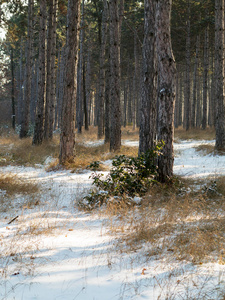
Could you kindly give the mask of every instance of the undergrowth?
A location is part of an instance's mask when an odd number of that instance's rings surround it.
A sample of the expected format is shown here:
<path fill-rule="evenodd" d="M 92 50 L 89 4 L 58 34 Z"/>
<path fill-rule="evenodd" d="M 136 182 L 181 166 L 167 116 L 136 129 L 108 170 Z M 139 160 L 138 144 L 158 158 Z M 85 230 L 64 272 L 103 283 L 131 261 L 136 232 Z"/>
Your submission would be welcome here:
<path fill-rule="evenodd" d="M 157 163 L 156 165 L 157 157 L 161 154 L 161 150 L 164 144 L 163 142 L 156 144 L 154 148 L 136 157 L 131 157 L 123 155 L 117 155 L 112 162 L 112 168 L 106 178 L 103 174 L 95 172 L 92 174 L 93 184 L 98 189 L 93 191 L 88 195 L 86 196 L 81 204 L 91 208 L 95 208 L 110 200 L 119 202 L 123 199 L 127 199 L 129 204 L 134 196 L 143 196 L 149 189 L 153 182 L 157 181 Z M 99 162 L 97 161 L 88 166 L 95 171 L 99 166 Z"/>

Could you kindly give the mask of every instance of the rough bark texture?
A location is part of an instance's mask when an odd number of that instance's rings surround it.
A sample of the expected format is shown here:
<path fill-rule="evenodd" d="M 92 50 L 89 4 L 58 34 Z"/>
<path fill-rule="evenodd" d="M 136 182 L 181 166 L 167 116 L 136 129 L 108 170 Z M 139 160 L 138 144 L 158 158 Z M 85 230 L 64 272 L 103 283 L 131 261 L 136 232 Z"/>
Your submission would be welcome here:
<path fill-rule="evenodd" d="M 204 64 L 203 83 L 203 114 L 202 125 L 202 129 L 205 130 L 207 126 L 207 110 L 208 92 L 208 71 L 209 63 L 208 46 L 209 48 L 208 42 L 209 44 L 208 28 L 206 28 L 205 30 L 205 34 L 204 51 Z"/>
<path fill-rule="evenodd" d="M 110 94 L 111 98 L 111 123 L 110 146 L 110 151 L 116 151 L 120 149 L 121 145 L 121 119 L 120 96 L 120 70 L 119 63 L 120 59 L 119 42 L 119 28 L 118 5 L 118 0 L 109 0 L 110 24 L 110 66 L 111 80 L 110 84 L 111 90 Z"/>
<path fill-rule="evenodd" d="M 77 90 L 77 102 L 76 109 L 77 113 L 76 120 L 78 132 L 79 134 L 82 133 L 83 117 L 83 74 L 84 54 L 84 0 L 82 0 L 82 14 L 80 28 L 80 43 L 79 56 L 78 65 Z"/>
<path fill-rule="evenodd" d="M 174 159 L 173 144 L 174 124 L 173 126 L 174 108 L 175 94 L 176 72 L 176 66 L 172 51 L 170 29 L 170 23 L 172 0 L 161 0 L 157 1 L 156 18 L 156 40 L 159 69 L 159 83 L 158 106 L 159 111 L 158 114 L 158 140 L 162 140 L 166 143 L 162 150 L 162 154 L 159 158 L 158 162 L 159 172 L 159 181 L 164 182 L 173 175 L 173 167 Z"/>
<path fill-rule="evenodd" d="M 32 51 L 33 27 L 33 6 L 34 2 L 33 0 L 29 0 L 28 5 L 28 33 L 27 37 L 26 54 L 25 78 L 25 86 L 23 106 L 22 110 L 21 121 L 20 138 L 24 138 L 28 136 L 29 127 L 30 111 L 31 86 L 31 64 L 32 60 L 31 55 Z"/>
<path fill-rule="evenodd" d="M 104 104 L 105 84 L 105 55 L 106 49 L 107 29 L 108 9 L 108 7 L 107 0 L 104 0 L 103 3 L 102 23 L 101 34 L 100 56 L 100 63 L 99 84 L 99 108 L 98 129 L 98 139 L 102 138 L 104 133 Z"/>
<path fill-rule="evenodd" d="M 216 145 L 215 145 L 217 149 L 221 149 L 225 147 L 225 134 L 224 111 L 224 0 L 216 0 L 215 3 L 215 87 L 216 109 Z"/>
<path fill-rule="evenodd" d="M 196 102 L 197 94 L 197 77 L 199 65 L 199 55 L 200 41 L 200 37 L 198 34 L 197 38 L 196 47 L 196 53 L 194 69 L 193 84 L 193 99 L 192 106 L 191 123 L 191 127 L 194 128 L 196 124 L 196 106 L 197 100 Z"/>
<path fill-rule="evenodd" d="M 188 1 L 188 10 L 187 29 L 186 48 L 186 80 L 185 103 L 184 109 L 185 113 L 185 121 L 184 125 L 186 130 L 189 130 L 190 124 L 190 101 L 190 66 L 191 62 L 190 49 L 191 45 L 190 36 L 190 5 L 189 0 Z"/>
<path fill-rule="evenodd" d="M 11 105 L 12 109 L 12 128 L 15 129 L 15 120 L 16 122 L 15 117 L 15 80 L 14 63 L 14 55 L 13 48 L 11 48 L 11 81 L 12 79 L 11 86 L 11 97 L 12 101 Z"/>
<path fill-rule="evenodd" d="M 33 144 L 37 145 L 43 143 L 44 117 L 44 113 L 45 95 L 46 97 L 45 89 L 46 83 L 45 85 L 46 77 L 46 51 L 45 47 L 46 41 L 46 0 L 40 0 L 40 22 L 39 43 L 39 64 L 38 85 L 38 93 L 37 106 L 34 131 Z"/>
<path fill-rule="evenodd" d="M 143 80 L 141 98 L 141 115 L 139 137 L 139 154 L 147 151 L 151 149 L 155 143 L 156 137 L 156 126 L 157 102 L 156 81 L 157 77 L 156 68 L 156 62 L 155 39 L 155 0 L 145 0 L 144 27 L 143 59 Z"/>
<path fill-rule="evenodd" d="M 79 40 L 78 27 L 80 23 L 80 1 L 68 0 L 67 21 L 67 28 L 66 43 L 65 58 L 64 81 L 63 101 L 62 110 L 62 121 L 60 141 L 60 152 L 59 159 L 61 164 L 63 164 L 70 159 L 74 157 L 75 151 L 75 101 L 77 85 L 77 64 L 78 48 Z"/>
<path fill-rule="evenodd" d="M 46 95 L 45 112 L 45 116 L 44 121 L 45 119 L 44 128 L 44 137 L 47 141 L 49 138 L 49 121 L 50 117 L 49 116 L 50 112 L 51 92 L 51 64 L 52 56 L 51 56 L 53 44 L 53 12 L 54 0 L 47 0 L 49 8 L 48 13 L 48 21 L 47 40 L 47 64 L 46 68 L 47 72 L 46 85 Z"/>

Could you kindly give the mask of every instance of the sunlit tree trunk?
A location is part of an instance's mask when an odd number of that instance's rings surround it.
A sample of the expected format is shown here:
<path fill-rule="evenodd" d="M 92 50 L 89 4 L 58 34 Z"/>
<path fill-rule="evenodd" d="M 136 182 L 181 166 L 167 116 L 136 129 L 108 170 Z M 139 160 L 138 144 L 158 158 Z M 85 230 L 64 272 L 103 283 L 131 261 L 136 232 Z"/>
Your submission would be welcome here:
<path fill-rule="evenodd" d="M 215 88 L 216 110 L 216 143 L 215 145 L 217 149 L 223 149 L 225 146 L 225 134 L 224 111 L 224 0 L 216 0 L 215 3 Z"/>
<path fill-rule="evenodd" d="M 162 0 L 157 2 L 156 17 L 156 40 L 159 69 L 159 82 L 158 105 L 158 140 L 162 140 L 166 143 L 162 150 L 162 154 L 159 158 L 158 162 L 159 178 L 160 182 L 164 182 L 173 175 L 173 167 L 174 159 L 173 144 L 174 126 L 173 122 L 174 112 L 175 95 L 176 73 L 176 66 L 172 51 L 170 28 L 171 8 L 172 4 L 172 0 Z"/>
<path fill-rule="evenodd" d="M 80 1 L 70 0 L 68 1 L 67 18 L 67 28 L 66 43 L 65 58 L 64 81 L 63 101 L 62 108 L 62 122 L 60 140 L 60 151 L 59 160 L 61 164 L 63 164 L 70 159 L 74 157 L 75 153 L 75 103 L 77 87 L 77 62 L 79 39 L 79 34 L 78 30 L 80 23 Z"/>

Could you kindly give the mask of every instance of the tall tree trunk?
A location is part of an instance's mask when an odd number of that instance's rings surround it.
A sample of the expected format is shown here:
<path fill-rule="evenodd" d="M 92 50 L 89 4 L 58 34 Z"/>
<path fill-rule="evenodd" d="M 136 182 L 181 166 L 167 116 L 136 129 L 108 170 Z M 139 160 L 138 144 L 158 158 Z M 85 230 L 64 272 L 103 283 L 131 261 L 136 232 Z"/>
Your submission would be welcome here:
<path fill-rule="evenodd" d="M 156 62 L 155 39 L 155 11 L 156 9 L 154 0 L 145 0 L 144 27 L 143 59 L 143 80 L 141 98 L 141 118 L 140 122 L 139 143 L 139 154 L 144 153 L 149 150 L 153 147 L 156 139 L 156 126 L 157 104 L 156 73 Z"/>
<path fill-rule="evenodd" d="M 84 107 L 84 122 L 86 132 L 88 129 L 89 131 L 88 115 L 88 108 L 86 94 L 86 78 L 85 63 L 83 63 L 83 97 L 84 105 L 83 103 Z"/>
<path fill-rule="evenodd" d="M 44 132 L 44 137 L 47 141 L 49 138 L 49 116 L 50 112 L 51 84 L 51 63 L 52 55 L 51 57 L 53 42 L 53 12 L 54 0 L 48 0 L 49 7 L 48 10 L 48 17 L 47 44 L 47 64 L 46 69 L 47 73 L 46 84 L 46 101 L 45 105 Z"/>
<path fill-rule="evenodd" d="M 162 154 L 159 158 L 158 162 L 159 178 L 160 182 L 164 182 L 173 175 L 173 165 L 174 161 L 173 142 L 174 126 L 173 122 L 174 110 L 175 95 L 176 73 L 176 66 L 172 51 L 170 28 L 171 8 L 172 4 L 172 0 L 162 0 L 157 2 L 156 19 L 156 41 L 158 58 L 159 68 L 159 77 L 158 110 L 159 108 L 158 117 L 158 140 L 163 140 L 165 144 L 162 150 Z"/>
<path fill-rule="evenodd" d="M 37 105 L 35 121 L 34 135 L 33 140 L 33 144 L 37 145 L 42 144 L 43 140 L 44 124 L 44 108 L 46 93 L 45 94 L 46 88 L 45 90 L 46 83 L 45 85 L 46 77 L 46 46 L 45 48 L 46 40 L 46 0 L 40 0 L 40 20 L 39 43 L 39 61 L 38 84 L 38 94 Z"/>
<path fill-rule="evenodd" d="M 215 87 L 216 109 L 216 143 L 215 145 L 217 149 L 221 149 L 225 148 L 225 133 L 224 110 L 224 0 L 215 0 Z"/>
<path fill-rule="evenodd" d="M 11 105 L 12 109 L 12 127 L 15 131 L 15 82 L 14 65 L 14 52 L 12 47 L 11 50 L 11 97 L 12 101 Z"/>
<path fill-rule="evenodd" d="M 188 8 L 187 6 L 188 11 L 187 28 L 186 49 L 186 82 L 185 101 L 185 105 L 184 109 L 185 113 L 185 129 L 188 130 L 189 130 L 190 124 L 190 66 L 191 62 L 190 49 L 191 44 L 190 43 L 190 4 L 190 0 L 187 1 Z"/>
<path fill-rule="evenodd" d="M 53 11 L 53 39 L 52 43 L 51 60 L 51 82 L 50 101 L 49 121 L 49 138 L 51 139 L 53 138 L 54 122 L 55 109 L 56 101 L 56 41 L 57 33 L 56 35 L 57 23 L 57 16 L 58 4 L 58 0 L 54 0 Z"/>
<path fill-rule="evenodd" d="M 110 96 L 110 72 L 108 67 L 106 70 L 105 78 L 106 82 L 105 93 L 105 141 L 103 142 L 108 143 L 110 142 L 110 127 L 111 117 L 110 119 L 111 113 Z"/>
<path fill-rule="evenodd" d="M 206 28 L 205 30 L 205 34 L 204 51 L 204 64 L 203 83 L 203 114 L 202 125 L 202 129 L 205 130 L 207 126 L 207 110 L 208 92 L 208 68 L 209 64 L 208 59 L 209 61 L 208 48 L 208 43 L 209 39 L 208 34 L 208 28 Z"/>
<path fill-rule="evenodd" d="M 31 86 L 31 66 L 32 60 L 31 56 L 32 50 L 33 28 L 33 8 L 34 2 L 33 0 L 29 0 L 28 5 L 28 33 L 27 37 L 26 54 L 26 59 L 25 80 L 25 86 L 24 99 L 23 103 L 21 125 L 20 134 L 20 138 L 27 138 L 29 129 L 30 109 Z"/>
<path fill-rule="evenodd" d="M 84 53 L 83 49 L 84 47 L 84 0 L 82 0 L 82 14 L 80 28 L 81 26 L 80 33 L 80 48 L 79 53 L 78 72 L 78 79 L 77 86 L 78 84 L 77 91 L 77 126 L 79 135 L 82 131 L 83 119 L 83 76 Z"/>
<path fill-rule="evenodd" d="M 200 37 L 198 34 L 197 38 L 196 47 L 196 52 L 195 61 L 194 70 L 193 87 L 193 96 L 191 120 L 191 126 L 193 129 L 196 125 L 196 106 L 197 100 L 196 102 L 197 92 L 197 79 L 199 64 L 199 55 L 200 41 Z"/>
<path fill-rule="evenodd" d="M 174 124 L 175 128 L 178 128 L 179 124 L 179 104 L 180 106 L 179 99 L 180 99 L 179 92 L 179 76 L 178 67 L 177 65 L 177 69 L 176 84 L 176 99 L 175 104 L 174 119 Z"/>
<path fill-rule="evenodd" d="M 118 5 L 118 0 L 109 0 L 110 24 L 110 63 L 111 83 L 110 81 L 111 91 L 110 95 L 111 97 L 111 123 L 110 146 L 110 151 L 116 151 L 120 149 L 121 145 L 121 119 L 120 96 L 120 69 L 119 64 L 120 60 L 119 45 L 119 28 Z"/>
<path fill-rule="evenodd" d="M 65 59 L 64 82 L 63 100 L 62 111 L 62 123 L 60 139 L 60 151 L 59 160 L 61 164 L 63 164 L 70 159 L 74 157 L 75 151 L 75 104 L 77 85 L 77 62 L 79 39 L 78 28 L 80 24 L 80 1 L 68 0 L 67 19 L 67 29 L 66 44 Z"/>
<path fill-rule="evenodd" d="M 86 70 L 86 86 L 85 84 L 86 92 L 85 90 L 86 96 L 86 104 L 88 111 L 88 125 L 92 124 L 91 123 L 91 45 L 90 40 L 89 38 L 88 45 L 87 63 Z"/>
<path fill-rule="evenodd" d="M 99 84 L 99 107 L 98 128 L 98 139 L 102 138 L 104 133 L 104 104 L 105 84 L 105 55 L 106 49 L 107 29 L 108 9 L 108 5 L 107 0 L 103 0 L 102 24 L 101 33 L 100 57 L 100 63 Z"/>

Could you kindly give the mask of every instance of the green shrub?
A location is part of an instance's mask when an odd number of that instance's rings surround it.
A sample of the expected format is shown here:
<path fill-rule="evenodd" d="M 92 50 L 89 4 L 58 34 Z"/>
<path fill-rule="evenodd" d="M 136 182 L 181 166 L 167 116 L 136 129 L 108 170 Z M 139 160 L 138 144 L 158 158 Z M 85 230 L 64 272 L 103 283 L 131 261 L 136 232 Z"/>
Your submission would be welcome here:
<path fill-rule="evenodd" d="M 120 155 L 115 157 L 112 162 L 113 167 L 110 171 L 109 175 L 105 178 L 103 174 L 96 173 L 96 172 L 91 175 L 93 180 L 93 184 L 98 188 L 97 192 L 92 191 L 89 195 L 84 198 L 85 203 L 92 206 L 101 205 L 109 199 L 113 197 L 120 197 L 129 199 L 136 196 L 143 196 L 149 189 L 151 184 L 156 181 L 157 175 L 157 157 L 161 154 L 161 150 L 164 144 L 165 143 L 161 142 L 156 144 L 154 148 L 142 154 L 137 157 L 128 157 L 124 155 Z M 92 164 L 95 171 L 98 162 Z"/>

